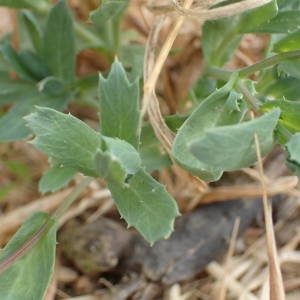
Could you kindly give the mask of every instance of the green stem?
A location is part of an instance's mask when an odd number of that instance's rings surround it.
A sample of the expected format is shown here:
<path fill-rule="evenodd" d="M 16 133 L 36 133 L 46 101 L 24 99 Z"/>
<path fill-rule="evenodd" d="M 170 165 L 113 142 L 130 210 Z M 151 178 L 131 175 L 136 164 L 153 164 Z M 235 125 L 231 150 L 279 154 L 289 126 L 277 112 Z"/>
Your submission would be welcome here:
<path fill-rule="evenodd" d="M 60 219 L 62 216 L 77 198 L 81 193 L 89 184 L 93 179 L 94 178 L 87 177 L 79 183 L 71 193 L 58 208 L 52 215 L 52 218 Z"/>
<path fill-rule="evenodd" d="M 2 261 L 0 263 L 0 274 L 6 270 L 16 261 L 22 257 L 31 250 L 44 235 L 49 229 L 53 224 L 52 220 L 55 218 L 59 219 L 66 211 L 93 179 L 88 177 L 81 181 L 64 201 L 59 207 L 52 215 L 52 217 L 47 220 L 28 240 L 21 246 Z"/>
<path fill-rule="evenodd" d="M 228 81 L 233 72 L 237 72 L 240 77 L 247 77 L 254 73 L 263 69 L 268 68 L 281 62 L 289 59 L 298 58 L 300 57 L 300 50 L 296 50 L 294 51 L 284 52 L 265 59 L 254 64 L 253 65 L 236 70 L 232 71 L 212 66 L 208 66 L 206 72 L 209 76 L 215 77 L 221 80 Z"/>
<path fill-rule="evenodd" d="M 270 67 L 279 63 L 285 60 L 296 58 L 300 57 L 300 50 L 296 50 L 294 51 L 284 52 L 265 59 L 250 66 L 237 70 L 240 76 L 242 77 L 246 77 L 256 72 L 266 68 Z"/>
<path fill-rule="evenodd" d="M 259 107 L 260 103 L 258 99 L 250 93 L 248 89 L 243 85 L 239 82 L 237 84 L 237 90 L 243 94 L 244 98 L 249 105 L 253 111 L 257 112 L 259 111 Z"/>

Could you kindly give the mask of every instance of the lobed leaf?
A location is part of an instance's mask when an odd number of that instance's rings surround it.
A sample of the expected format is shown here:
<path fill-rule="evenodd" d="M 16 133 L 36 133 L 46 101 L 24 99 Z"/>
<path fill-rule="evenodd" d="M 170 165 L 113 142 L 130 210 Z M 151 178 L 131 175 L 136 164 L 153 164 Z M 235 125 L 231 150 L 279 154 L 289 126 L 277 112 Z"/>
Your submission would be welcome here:
<path fill-rule="evenodd" d="M 208 129 L 203 136 L 192 141 L 190 145 L 191 152 L 200 161 L 214 168 L 220 168 L 227 171 L 239 169 L 249 166 L 257 161 L 256 149 L 254 139 L 254 135 L 257 134 L 262 155 L 266 155 L 272 148 L 274 144 L 273 133 L 279 119 L 280 113 L 280 109 L 276 108 L 270 112 L 260 117 L 250 121 L 235 125 L 223 126 L 212 129 Z"/>
<path fill-rule="evenodd" d="M 0 274 L 0 299 L 11 300 L 21 299 L 28 300 L 43 300 L 52 274 L 54 266 L 56 242 L 56 235 L 57 223 L 53 220 L 49 220 L 47 213 L 36 213 L 24 223 L 6 246 L 0 253 L 0 260 L 2 261 L 8 258 L 13 253 L 14 253 L 48 221 L 51 226 L 38 241 L 29 252 L 15 262 L 6 270 Z"/>
<path fill-rule="evenodd" d="M 120 62 L 116 60 L 112 65 L 111 70 L 107 79 L 100 75 L 99 83 L 100 105 L 100 115 L 101 131 L 103 135 L 110 137 L 115 137 L 128 142 L 137 148 L 139 143 L 140 128 L 139 123 L 139 84 L 137 80 L 131 83 L 129 81 L 123 67 Z"/>
<path fill-rule="evenodd" d="M 66 168 L 70 168 L 89 176 L 97 176 L 94 160 L 97 151 L 102 145 L 102 138 L 100 134 L 78 119 L 70 115 L 64 114 L 52 109 L 43 107 L 37 107 L 35 112 L 26 117 L 25 119 L 29 127 L 37 137 L 31 142 L 40 150 L 44 152 L 53 160 L 55 164 Z"/>
<path fill-rule="evenodd" d="M 164 186 L 160 184 L 156 181 L 148 174 L 144 170 L 140 169 L 138 172 L 131 176 L 125 184 L 121 185 L 110 182 L 108 182 L 108 186 L 116 203 L 121 216 L 125 219 L 129 226 L 133 226 L 142 234 L 144 238 L 152 244 L 159 239 L 168 237 L 171 233 L 173 229 L 174 221 L 175 217 L 179 215 L 178 209 L 176 203 L 173 198 L 169 195 Z"/>

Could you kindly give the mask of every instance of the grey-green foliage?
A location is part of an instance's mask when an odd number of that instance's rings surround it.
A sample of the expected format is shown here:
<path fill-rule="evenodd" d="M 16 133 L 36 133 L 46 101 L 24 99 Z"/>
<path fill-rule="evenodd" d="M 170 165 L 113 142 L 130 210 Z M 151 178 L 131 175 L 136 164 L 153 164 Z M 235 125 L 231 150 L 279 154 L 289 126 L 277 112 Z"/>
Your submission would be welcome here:
<path fill-rule="evenodd" d="M 42 236 L 25 255 L 12 264 L 9 268 L 0 274 L 0 298 L 4 300 L 15 300 L 19 299 L 30 300 L 43 300 L 53 271 L 54 266 L 56 242 L 56 234 L 57 224 L 55 220 L 49 220 L 47 213 L 36 213 L 26 221 L 6 246 L 0 253 L 0 262 L 15 254 L 21 247 L 47 223 L 48 228 Z"/>

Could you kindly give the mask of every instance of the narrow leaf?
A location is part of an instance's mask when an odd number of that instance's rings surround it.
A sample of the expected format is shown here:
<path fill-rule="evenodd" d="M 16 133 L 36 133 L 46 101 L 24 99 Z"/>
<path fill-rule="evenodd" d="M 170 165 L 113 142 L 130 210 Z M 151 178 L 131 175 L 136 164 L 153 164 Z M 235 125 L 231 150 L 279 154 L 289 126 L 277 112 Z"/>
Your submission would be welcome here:
<path fill-rule="evenodd" d="M 31 81 L 35 81 L 35 79 L 36 79 L 32 73 L 24 63 L 18 53 L 14 50 L 10 44 L 7 44 L 2 46 L 0 50 L 3 54 L 5 60 L 10 67 L 18 74 L 20 78 Z"/>
<path fill-rule="evenodd" d="M 119 16 L 124 10 L 128 4 L 128 1 L 124 0 L 112 0 L 102 3 L 97 9 L 90 13 L 90 15 L 89 20 L 93 23 L 97 25 L 102 25 L 106 22 L 111 19 Z"/>
<path fill-rule="evenodd" d="M 60 0 L 51 10 L 47 22 L 44 35 L 42 48 L 43 56 L 52 75 L 57 77 L 67 82 L 73 82 L 75 75 L 75 67 L 76 63 L 75 58 L 75 48 L 74 41 L 73 22 L 72 17 L 65 0 Z"/>
<path fill-rule="evenodd" d="M 40 150 L 46 153 L 57 165 L 73 169 L 86 175 L 93 176 L 97 176 L 94 160 L 94 158 L 98 148 L 101 148 L 102 140 L 101 135 L 80 120 L 70 115 L 64 114 L 49 108 L 41 107 L 37 107 L 35 112 L 25 118 L 30 128 L 36 136 L 32 143 Z"/>
<path fill-rule="evenodd" d="M 22 13 L 22 18 L 25 25 L 30 38 L 36 52 L 36 53 L 41 54 L 42 48 L 42 31 L 38 22 L 35 16 L 32 12 L 27 10 L 23 10 Z"/>
<path fill-rule="evenodd" d="M 0 0 L 0 6 L 5 6 L 13 8 L 23 8 L 34 9 L 39 8 L 41 9 L 45 7 L 45 0 L 34 0 L 36 1 L 28 0 Z"/>
<path fill-rule="evenodd" d="M 43 300 L 53 271 L 54 266 L 56 242 L 56 223 L 51 219 L 52 224 L 50 228 L 38 241 L 28 253 L 18 260 L 6 270 L 0 274 L 0 295 L 1 299 L 10 300 L 22 299 L 27 300 Z M 0 260 L 2 261 L 16 251 L 30 238 L 38 231 L 43 224 L 47 221 L 48 217 L 46 213 L 37 213 L 26 221 L 7 245 L 0 253 Z"/>
<path fill-rule="evenodd" d="M 227 171 L 239 169 L 246 167 L 256 162 L 257 158 L 254 140 L 254 134 L 257 134 L 259 141 L 262 155 L 266 155 L 272 148 L 274 144 L 273 133 L 278 121 L 280 114 L 280 109 L 276 108 L 270 112 L 256 119 L 236 125 L 223 126 L 213 129 L 209 129 L 202 137 L 191 142 L 190 148 L 192 153 L 202 162 L 214 168 L 220 168 Z"/>
<path fill-rule="evenodd" d="M 133 226 L 142 234 L 144 238 L 152 244 L 159 239 L 168 237 L 172 231 L 175 217 L 179 215 L 178 209 L 175 201 L 167 192 L 165 188 L 144 171 L 140 170 L 129 178 L 127 183 L 123 185 L 114 184 L 109 182 L 108 185 L 120 213 L 123 218 L 125 219 L 129 226 Z"/>
<path fill-rule="evenodd" d="M 124 69 L 120 62 L 116 60 L 113 64 L 107 80 L 100 74 L 99 86 L 100 100 L 100 114 L 101 132 L 106 136 L 119 138 L 126 141 L 136 147 L 138 146 L 140 129 L 139 122 L 139 85 L 137 79 L 132 83 L 129 82 Z"/>

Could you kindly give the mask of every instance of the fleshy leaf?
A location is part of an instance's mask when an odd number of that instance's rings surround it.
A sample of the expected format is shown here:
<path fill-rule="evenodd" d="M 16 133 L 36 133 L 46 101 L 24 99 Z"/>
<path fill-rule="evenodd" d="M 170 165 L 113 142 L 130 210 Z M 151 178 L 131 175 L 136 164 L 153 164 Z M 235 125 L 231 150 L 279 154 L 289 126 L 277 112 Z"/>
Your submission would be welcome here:
<path fill-rule="evenodd" d="M 56 233 L 57 225 L 54 220 L 48 220 L 50 227 L 28 253 L 11 265 L 10 267 L 0 274 L 0 295 L 1 299 L 10 300 L 22 299 L 27 300 L 43 300 L 53 271 L 54 266 L 56 242 Z M 37 213 L 27 220 L 13 237 L 4 249 L 1 250 L 0 255 L 0 260 L 3 261 L 20 248 L 32 235 L 38 231 L 41 227 L 49 218 L 46 213 Z"/>
<path fill-rule="evenodd" d="M 52 75 L 61 79 L 67 82 L 73 82 L 75 75 L 75 68 L 76 64 L 75 53 L 75 47 L 72 17 L 65 0 L 60 0 L 51 10 L 47 22 L 44 35 L 42 50 L 43 56 Z"/>
<path fill-rule="evenodd" d="M 53 166 L 46 171 L 39 182 L 39 190 L 41 193 L 54 192 L 62 188 L 68 184 L 73 178 L 74 176 L 77 172 L 73 169 L 65 168 L 58 166 Z"/>
<path fill-rule="evenodd" d="M 271 150 L 274 145 L 273 132 L 277 124 L 280 114 L 280 109 L 276 108 L 270 112 L 256 119 L 236 125 L 223 126 L 212 129 L 208 129 L 202 137 L 191 142 L 190 147 L 192 153 L 200 161 L 214 168 L 220 168 L 227 171 L 234 170 L 246 167 L 256 162 L 257 158 L 254 138 L 254 134 L 257 134 L 259 140 L 260 148 L 262 155 L 266 155 Z"/>
<path fill-rule="evenodd" d="M 37 137 L 32 142 L 38 149 L 46 153 L 53 161 L 57 165 L 76 170 L 86 175 L 93 176 L 97 176 L 94 160 L 97 149 L 101 148 L 102 142 L 101 135 L 80 120 L 68 114 L 64 114 L 49 108 L 37 107 L 35 112 L 25 118 L 30 128 Z"/>
<path fill-rule="evenodd" d="M 240 111 L 232 109 L 233 96 L 240 96 L 232 89 L 234 81 L 233 77 L 225 86 L 211 94 L 211 95 L 202 102 L 197 107 L 179 129 L 174 141 L 172 151 L 173 156 L 178 163 L 185 169 L 195 175 L 206 181 L 213 181 L 218 179 L 222 175 L 222 170 L 220 167 L 216 167 L 200 161 L 190 152 L 189 146 L 192 141 L 199 138 L 204 135 L 207 130 L 218 126 L 234 124 L 240 122 L 245 113 L 245 104 L 241 105 Z"/>
<path fill-rule="evenodd" d="M 142 234 L 144 238 L 152 244 L 159 239 L 168 237 L 172 231 L 175 217 L 179 215 L 178 209 L 175 201 L 168 193 L 163 185 L 162 185 L 155 180 L 142 169 L 128 179 L 127 183 L 120 185 L 108 182 L 109 188 L 115 201 L 121 216 L 125 219 L 129 226 L 133 226 Z"/>
<path fill-rule="evenodd" d="M 106 136 L 119 138 L 126 141 L 136 147 L 138 147 L 140 130 L 139 121 L 139 85 L 137 79 L 132 83 L 129 82 L 124 69 L 120 62 L 117 59 L 113 64 L 107 80 L 100 74 L 99 86 L 100 100 L 100 116 L 101 130 L 102 134 Z"/>

